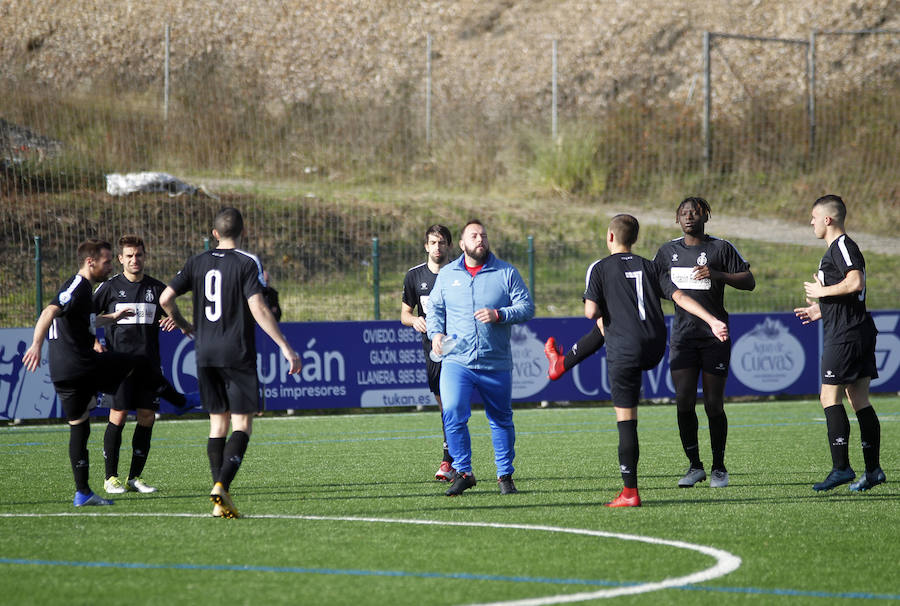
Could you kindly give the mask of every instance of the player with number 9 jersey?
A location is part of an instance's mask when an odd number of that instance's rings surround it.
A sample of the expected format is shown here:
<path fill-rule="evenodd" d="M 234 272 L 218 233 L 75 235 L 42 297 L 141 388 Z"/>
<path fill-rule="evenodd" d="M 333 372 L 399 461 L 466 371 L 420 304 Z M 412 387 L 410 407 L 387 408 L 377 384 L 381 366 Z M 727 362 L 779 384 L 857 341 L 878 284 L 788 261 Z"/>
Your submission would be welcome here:
<path fill-rule="evenodd" d="M 255 322 L 247 302 L 250 297 L 258 293 L 262 294 L 265 285 L 262 264 L 254 254 L 238 249 L 212 249 L 191 257 L 169 284 L 179 296 L 192 290 L 194 327 L 197 341 L 196 350 L 197 367 L 256 368 Z"/>

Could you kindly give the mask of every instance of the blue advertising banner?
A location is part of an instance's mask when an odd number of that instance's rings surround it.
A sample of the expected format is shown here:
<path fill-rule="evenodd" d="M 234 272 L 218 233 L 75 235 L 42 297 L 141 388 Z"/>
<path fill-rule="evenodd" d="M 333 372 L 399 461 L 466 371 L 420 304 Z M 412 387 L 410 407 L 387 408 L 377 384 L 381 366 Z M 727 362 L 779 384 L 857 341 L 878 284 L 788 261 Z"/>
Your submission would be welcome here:
<path fill-rule="evenodd" d="M 277 348 L 262 332 L 258 332 L 258 371 L 262 395 L 269 410 L 436 405 L 427 387 L 421 335 L 395 321 L 286 323 L 281 328 L 300 355 L 304 366 L 298 375 L 291 375 Z M 819 393 L 820 323 L 804 326 L 789 313 L 731 314 L 732 357 L 726 396 L 807 395 Z M 513 401 L 589 401 L 610 399 L 605 348 L 553 383 L 548 379 L 543 343 L 551 335 L 567 349 L 592 326 L 585 318 L 538 318 L 512 328 Z M 49 418 L 61 416 L 47 368 L 46 344 L 41 366 L 36 373 L 25 372 L 21 358 L 32 337 L 31 328 L 0 329 L 0 418 Z M 876 353 L 879 377 L 871 382 L 872 392 L 899 392 L 900 384 L 900 311 L 872 311 L 879 332 Z M 161 334 L 162 370 L 180 392 L 197 391 L 194 342 L 176 332 Z M 674 398 L 667 355 L 659 366 L 644 374 L 643 387 L 646 399 Z M 164 401 L 161 412 L 169 412 L 173 409 Z"/>

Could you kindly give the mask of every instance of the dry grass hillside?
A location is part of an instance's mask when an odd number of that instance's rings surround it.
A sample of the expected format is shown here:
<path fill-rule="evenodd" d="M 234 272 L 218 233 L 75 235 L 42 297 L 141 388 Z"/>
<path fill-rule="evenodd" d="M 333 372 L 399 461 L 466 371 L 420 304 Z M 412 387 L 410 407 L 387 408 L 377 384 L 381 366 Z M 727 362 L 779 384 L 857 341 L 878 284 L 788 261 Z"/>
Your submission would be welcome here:
<path fill-rule="evenodd" d="M 360 99 L 388 99 L 404 90 L 419 95 L 424 87 L 426 34 L 431 33 L 435 101 L 466 100 L 499 111 L 514 104 L 521 110 L 546 108 L 550 99 L 551 39 L 559 39 L 559 83 L 562 107 L 592 109 L 636 95 L 684 100 L 699 98 L 703 30 L 806 40 L 812 30 L 900 29 L 900 3 L 896 0 L 820 0 L 815 2 L 771 0 L 595 0 L 494 0 L 394 1 L 288 0 L 276 3 L 259 0 L 114 0 L 0 0 L 0 63 L 6 76 L 54 85 L 87 89 L 98 83 L 119 82 L 140 89 L 162 82 L 164 24 L 171 24 L 173 84 L 178 86 L 178 74 L 211 60 L 266 86 L 265 97 L 290 103 L 325 94 Z M 727 94 L 739 97 L 798 85 L 804 59 L 799 45 L 722 42 L 717 52 L 732 80 Z M 896 35 L 875 37 L 835 36 L 824 40 L 818 56 L 824 72 L 838 76 L 832 82 L 859 82 L 876 73 L 896 73 L 900 64 L 900 40 Z"/>

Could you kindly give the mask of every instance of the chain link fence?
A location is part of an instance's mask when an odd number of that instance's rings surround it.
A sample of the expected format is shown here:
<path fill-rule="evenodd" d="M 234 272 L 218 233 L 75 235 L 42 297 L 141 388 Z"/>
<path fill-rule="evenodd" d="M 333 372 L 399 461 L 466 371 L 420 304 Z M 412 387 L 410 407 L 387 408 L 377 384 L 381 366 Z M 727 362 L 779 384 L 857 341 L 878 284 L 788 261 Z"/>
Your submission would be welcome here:
<path fill-rule="evenodd" d="M 404 85 L 379 88 L 377 82 L 365 82 L 368 95 L 340 95 L 308 82 L 300 98 L 273 98 L 261 72 L 228 63 L 226 50 L 206 41 L 205 53 L 187 52 L 194 40 L 179 38 L 177 28 L 171 37 L 172 72 L 167 77 L 85 82 L 65 88 L 30 81 L 27 57 L 0 70 L 0 297 L 3 326 L 28 326 L 34 321 L 37 277 L 34 238 L 41 237 L 42 292 L 48 295 L 75 269 L 74 249 L 87 236 L 114 240 L 127 231 L 141 234 L 149 244 L 149 273 L 168 281 L 188 255 L 204 249 L 215 211 L 226 204 L 242 208 L 249 229 L 246 248 L 259 254 L 271 273 L 288 321 L 372 319 L 378 302 L 381 318 L 398 317 L 402 273 L 424 259 L 420 232 L 435 221 L 457 228 L 475 216 L 487 223 L 496 251 L 527 273 L 532 260 L 540 314 L 579 315 L 584 267 L 600 253 L 596 236 L 606 225 L 601 209 L 643 201 L 673 206 L 687 194 L 705 195 L 718 211 L 764 213 L 802 222 L 811 200 L 828 189 L 869 206 L 871 225 L 900 227 L 897 189 L 900 111 L 897 32 L 820 32 L 808 41 L 749 40 L 718 33 L 712 46 L 708 98 L 703 95 L 703 53 L 698 41 L 678 36 L 668 43 L 688 46 L 697 63 L 694 77 L 667 96 L 611 96 L 601 109 L 584 103 L 577 62 L 566 56 L 566 41 L 540 41 L 541 51 L 520 58 L 548 76 L 542 89 L 470 96 L 474 85 L 445 80 L 446 68 L 431 67 L 431 58 L 441 57 L 441 38 L 411 48 L 402 65 L 417 65 Z M 160 194 L 107 195 L 105 174 L 164 170 L 209 192 L 177 197 Z M 729 300 L 733 312 L 791 308 L 787 295 L 746 296 L 742 293 Z M 652 233 L 642 254 L 652 256 L 651 244 L 679 235 L 669 230 Z M 708 150 L 704 143 L 704 105 L 710 101 Z M 374 274 L 373 238 L 378 238 L 378 280 Z M 498 196 L 492 191 L 557 193 Z M 533 256 L 529 256 L 526 234 L 535 234 Z M 472 79 L 507 78 L 499 74 L 479 74 Z M 334 49 L 333 65 L 346 60 Z"/>

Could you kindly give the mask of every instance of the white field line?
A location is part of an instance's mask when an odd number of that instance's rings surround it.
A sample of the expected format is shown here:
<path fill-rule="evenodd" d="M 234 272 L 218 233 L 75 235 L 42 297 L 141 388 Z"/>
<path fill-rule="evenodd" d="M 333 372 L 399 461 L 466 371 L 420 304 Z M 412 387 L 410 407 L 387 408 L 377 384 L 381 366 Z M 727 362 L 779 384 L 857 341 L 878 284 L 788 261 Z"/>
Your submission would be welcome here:
<path fill-rule="evenodd" d="M 286 519 L 320 521 L 335 521 L 392 524 L 426 525 L 528 530 L 570 534 L 639 542 L 655 545 L 661 545 L 694 551 L 714 558 L 717 562 L 712 567 L 684 576 L 668 578 L 660 581 L 589 592 L 556 595 L 501 602 L 485 603 L 477 606 L 542 606 L 637 594 L 704 582 L 723 576 L 737 569 L 741 563 L 740 558 L 728 552 L 708 546 L 638 535 L 617 533 L 596 530 L 525 524 L 478 522 L 459 522 L 439 520 L 398 519 L 388 518 L 296 515 L 254 515 L 244 517 L 250 519 Z M 30 513 L 1 513 L 1 518 L 31 517 L 210 517 L 186 513 L 90 513 L 63 512 L 46 514 Z"/>

